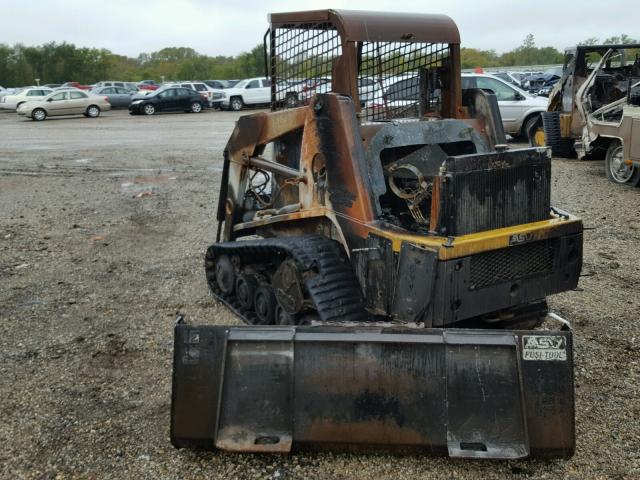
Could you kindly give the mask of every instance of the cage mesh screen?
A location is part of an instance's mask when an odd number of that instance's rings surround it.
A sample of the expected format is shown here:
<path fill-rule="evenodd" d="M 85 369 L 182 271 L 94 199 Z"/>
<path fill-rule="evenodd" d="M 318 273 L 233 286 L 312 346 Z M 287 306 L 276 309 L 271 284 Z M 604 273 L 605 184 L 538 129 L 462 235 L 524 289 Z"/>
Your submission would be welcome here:
<path fill-rule="evenodd" d="M 331 23 L 311 23 L 307 24 L 298 24 L 276 28 L 271 33 L 271 72 L 276 81 L 272 86 L 272 110 L 307 104 L 316 93 L 326 93 L 331 91 L 331 80 L 333 59 L 342 53 L 341 42 L 338 32 Z"/>
<path fill-rule="evenodd" d="M 366 120 L 385 120 L 397 118 L 418 117 L 429 113 L 440 114 L 442 102 L 441 67 L 449 69 L 449 44 L 423 43 L 363 42 L 359 49 L 359 94 L 362 107 L 362 117 Z"/>
<path fill-rule="evenodd" d="M 361 42 L 356 44 L 358 51 L 358 92 L 361 109 L 361 117 L 365 120 L 384 120 L 398 118 L 416 117 L 431 113 L 440 113 L 442 100 L 439 67 L 448 67 L 449 49 L 448 44 L 400 42 Z M 275 110 L 305 105 L 317 94 L 332 91 L 331 77 L 334 59 L 342 54 L 341 39 L 334 25 L 328 22 L 284 25 L 270 31 L 270 57 L 271 75 L 276 81 L 272 83 L 271 108 Z"/>

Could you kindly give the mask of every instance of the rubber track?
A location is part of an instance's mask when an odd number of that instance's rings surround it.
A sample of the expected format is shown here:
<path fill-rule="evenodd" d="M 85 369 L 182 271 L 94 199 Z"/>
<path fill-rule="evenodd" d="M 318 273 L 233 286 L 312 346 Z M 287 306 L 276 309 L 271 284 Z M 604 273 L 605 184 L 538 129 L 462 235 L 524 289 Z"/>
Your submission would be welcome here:
<path fill-rule="evenodd" d="M 545 136 L 546 144 L 552 148 L 552 154 L 554 157 L 569 158 L 574 158 L 575 154 L 575 150 L 573 148 L 573 140 L 568 138 L 561 137 L 560 117 L 558 112 L 543 112 L 542 114 L 543 128 Z"/>
<path fill-rule="evenodd" d="M 255 324 L 257 319 L 254 313 L 241 308 L 235 296 L 226 296 L 218 289 L 215 279 L 215 259 L 221 255 L 238 255 L 243 265 L 260 264 L 265 262 L 278 264 L 286 258 L 294 258 L 302 275 L 304 285 L 317 310 L 321 322 L 365 322 L 370 319 L 364 307 L 358 281 L 340 244 L 323 236 L 310 235 L 306 236 L 215 243 L 207 249 L 205 260 L 205 268 L 209 287 L 213 295 L 228 306 L 248 324 Z"/>

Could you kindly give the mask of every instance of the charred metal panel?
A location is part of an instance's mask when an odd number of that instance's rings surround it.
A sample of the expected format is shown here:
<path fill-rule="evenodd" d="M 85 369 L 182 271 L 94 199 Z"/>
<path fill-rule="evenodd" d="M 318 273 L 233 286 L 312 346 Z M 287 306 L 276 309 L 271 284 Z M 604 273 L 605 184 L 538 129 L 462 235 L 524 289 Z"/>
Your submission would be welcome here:
<path fill-rule="evenodd" d="M 539 351 L 543 358 L 556 358 L 555 360 L 530 359 L 522 359 L 519 365 L 523 378 L 528 379 L 524 383 L 524 395 L 529 443 L 530 449 L 542 456 L 555 456 L 558 451 L 565 451 L 564 456 L 571 456 L 575 449 L 575 420 L 573 415 L 567 415 L 568 408 L 573 409 L 574 384 L 573 359 L 570 353 L 573 349 L 573 337 L 570 335 L 559 337 L 551 330 L 546 337 L 532 336 L 524 332 L 520 335 L 521 359 L 525 353 Z M 549 363 L 553 363 L 554 375 L 539 375 Z M 562 356 L 562 348 L 554 349 L 554 345 L 562 347 L 565 342 L 566 362 L 557 358 Z M 529 342 L 537 344 L 535 349 L 526 348 Z M 529 332 L 543 335 L 546 332 Z"/>
<path fill-rule="evenodd" d="M 401 247 L 398 263 L 397 278 L 392 309 L 391 312 L 394 317 L 400 320 L 410 322 L 420 321 L 432 299 L 437 269 L 437 252 L 406 242 L 404 242 Z"/>
<path fill-rule="evenodd" d="M 219 394 L 222 371 L 219 367 L 224 354 L 226 342 L 226 329 L 216 329 L 177 325 L 175 329 L 174 344 L 173 381 L 171 417 L 171 440 L 174 446 L 181 448 L 185 447 L 214 448 L 214 443 L 217 413 L 216 407 L 219 403 Z"/>
<path fill-rule="evenodd" d="M 425 323 L 440 327 L 481 315 L 544 299 L 546 296 L 577 288 L 582 265 L 582 234 L 568 234 L 562 236 L 523 244 L 448 261 L 440 261 L 437 267 L 439 280 L 436 284 L 432 302 L 424 318 Z"/>
<path fill-rule="evenodd" d="M 343 334 L 323 335 L 300 333 L 298 339 L 296 354 L 295 389 L 296 409 L 294 438 L 298 442 L 319 446 L 323 444 L 375 446 L 418 446 L 434 453 L 445 453 L 440 440 L 446 436 L 446 406 L 441 393 L 445 390 L 444 367 L 444 347 L 441 336 L 422 335 L 411 336 L 408 343 L 395 343 L 392 335 L 388 342 L 378 342 L 375 334 L 358 334 L 346 339 L 339 338 Z"/>
<path fill-rule="evenodd" d="M 192 326 L 176 325 L 171 440 L 178 447 L 200 447 L 252 452 L 287 452 L 292 449 L 335 448 L 371 450 L 410 447 L 424 453 L 467 457 L 516 458 L 527 456 L 572 456 L 574 448 L 574 407 L 571 331 L 508 331 L 361 327 L 259 327 Z M 197 348 L 185 340 L 198 338 Z"/>
<path fill-rule="evenodd" d="M 327 206 L 339 214 L 338 220 L 346 238 L 365 237 L 365 229 L 358 225 L 373 221 L 375 217 L 375 204 L 368 176 L 364 176 L 360 173 L 366 171 L 365 153 L 360 136 L 359 125 L 352 100 L 347 97 L 330 94 L 316 95 L 311 105 L 314 114 L 318 140 L 318 148 L 326 163 L 326 181 L 328 196 Z"/>
<path fill-rule="evenodd" d="M 359 248 L 354 248 L 351 252 L 352 263 L 363 292 L 363 298 L 368 309 L 380 315 L 387 315 L 391 310 L 392 297 L 388 292 L 393 291 L 396 279 L 396 263 L 391 241 L 385 238 L 373 235 L 369 235 Z"/>
<path fill-rule="evenodd" d="M 230 330 L 224 360 L 224 376 L 221 383 L 220 406 L 215 444 L 217 448 L 232 451 L 287 452 L 291 449 L 293 408 L 291 391 L 293 368 L 293 329 L 282 329 L 272 332 L 266 332 L 256 328 L 251 330 Z"/>
<path fill-rule="evenodd" d="M 506 138 L 502 122 L 502 120 L 496 95 L 480 89 L 465 89 L 463 96 L 463 103 L 469 110 L 471 117 L 478 119 L 483 126 L 482 130 L 483 136 L 485 136 L 492 151 L 497 144 L 506 144 Z"/>
<path fill-rule="evenodd" d="M 449 423 L 448 428 L 448 446 L 450 456 L 486 458 L 517 458 L 527 456 L 529 451 L 519 369 L 519 357 L 515 337 L 509 332 L 479 339 L 477 335 L 462 332 L 444 333 L 451 345 L 447 350 L 447 398 Z"/>
<path fill-rule="evenodd" d="M 475 155 L 464 155 L 448 158 L 445 163 L 443 177 L 440 187 L 440 198 L 441 212 L 437 224 L 437 233 L 441 235 L 456 236 L 549 219 L 550 200 L 551 161 L 546 149 L 533 148 Z"/>

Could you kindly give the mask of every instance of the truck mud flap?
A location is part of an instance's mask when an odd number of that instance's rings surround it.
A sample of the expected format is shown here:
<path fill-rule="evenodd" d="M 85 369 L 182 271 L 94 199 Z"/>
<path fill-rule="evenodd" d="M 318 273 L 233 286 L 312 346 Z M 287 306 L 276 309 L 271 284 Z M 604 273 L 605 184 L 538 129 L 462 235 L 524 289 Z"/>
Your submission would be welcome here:
<path fill-rule="evenodd" d="M 178 323 L 175 331 L 171 439 L 176 447 L 207 448 L 238 452 L 287 452 L 297 449 L 387 450 L 400 448 L 459 457 L 507 459 L 531 456 L 570 457 L 574 451 L 574 397 L 571 331 L 513 331 L 355 327 L 278 327 L 194 326 Z"/>

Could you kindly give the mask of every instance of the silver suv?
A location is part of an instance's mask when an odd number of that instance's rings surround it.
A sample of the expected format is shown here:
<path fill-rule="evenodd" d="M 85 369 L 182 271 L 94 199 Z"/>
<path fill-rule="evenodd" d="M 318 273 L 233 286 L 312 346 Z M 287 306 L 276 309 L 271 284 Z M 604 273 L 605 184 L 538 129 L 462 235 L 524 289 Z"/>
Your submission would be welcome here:
<path fill-rule="evenodd" d="M 538 97 L 501 79 L 489 74 L 462 74 L 462 89 L 476 88 L 490 91 L 496 95 L 505 133 L 515 136 L 527 138 L 527 132 L 532 131 L 532 127 L 539 121 L 541 113 L 546 111 L 548 100 L 543 97 Z"/>

